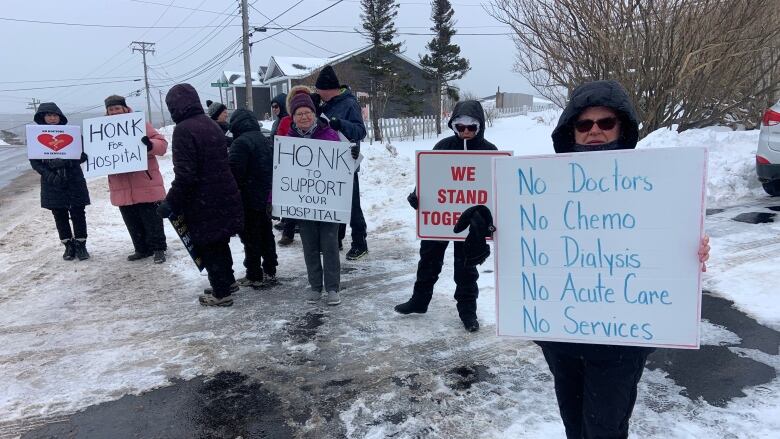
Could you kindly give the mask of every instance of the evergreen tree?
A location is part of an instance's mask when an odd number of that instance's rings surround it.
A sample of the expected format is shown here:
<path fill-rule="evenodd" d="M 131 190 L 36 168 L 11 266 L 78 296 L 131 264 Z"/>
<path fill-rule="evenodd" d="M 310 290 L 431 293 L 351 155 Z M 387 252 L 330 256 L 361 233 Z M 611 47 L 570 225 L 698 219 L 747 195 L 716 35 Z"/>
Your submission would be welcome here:
<path fill-rule="evenodd" d="M 389 98 L 393 95 L 401 82 L 393 68 L 392 55 L 400 53 L 402 44 L 393 42 L 397 34 L 394 20 L 398 13 L 399 4 L 395 0 L 361 0 L 362 13 L 360 14 L 363 29 L 366 37 L 372 45 L 372 49 L 360 60 L 367 70 L 371 84 L 369 97 L 371 120 L 374 131 L 374 138 L 378 141 L 382 140 L 381 131 L 379 127 L 379 120 L 383 114 Z"/>
<path fill-rule="evenodd" d="M 423 67 L 427 78 L 435 81 L 435 89 L 433 93 L 434 109 L 436 109 L 436 118 L 437 134 L 441 134 L 441 107 L 442 91 L 457 99 L 457 89 L 451 86 L 451 82 L 462 78 L 470 69 L 469 61 L 460 56 L 460 47 L 450 41 L 456 32 L 454 28 L 455 24 L 452 18 L 454 12 L 449 0 L 432 0 L 431 18 L 433 22 L 433 27 L 429 28 L 436 34 L 426 46 L 430 53 L 420 57 L 420 63 Z"/>

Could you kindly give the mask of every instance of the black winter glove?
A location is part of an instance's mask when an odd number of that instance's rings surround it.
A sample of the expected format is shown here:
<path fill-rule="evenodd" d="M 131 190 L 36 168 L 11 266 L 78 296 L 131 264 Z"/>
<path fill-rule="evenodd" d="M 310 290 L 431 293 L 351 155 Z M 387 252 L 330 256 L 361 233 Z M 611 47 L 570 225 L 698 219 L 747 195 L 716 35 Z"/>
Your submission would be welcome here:
<path fill-rule="evenodd" d="M 80 163 L 83 163 L 87 161 L 88 159 L 88 155 L 86 153 L 82 152 L 80 156 Z"/>
<path fill-rule="evenodd" d="M 482 264 L 490 254 L 490 248 L 486 242 L 486 238 L 491 236 L 495 229 L 491 212 L 485 205 L 478 205 L 470 207 L 463 212 L 453 229 L 454 233 L 459 233 L 469 227 L 469 232 L 464 242 L 465 262 L 465 266 L 474 266 Z"/>
<path fill-rule="evenodd" d="M 145 145 L 146 145 L 147 151 L 151 151 L 152 147 L 153 147 L 152 143 L 148 137 L 149 136 L 144 136 L 141 138 L 141 142 Z"/>
<path fill-rule="evenodd" d="M 340 131 L 342 127 L 342 124 L 340 119 L 336 117 L 333 117 L 329 119 L 329 124 L 332 129 L 336 131 Z"/>
<path fill-rule="evenodd" d="M 169 218 L 172 214 L 173 213 L 169 203 L 168 202 L 164 200 L 158 206 L 156 210 L 157 215 L 161 217 L 162 218 Z"/>
<path fill-rule="evenodd" d="M 357 160 L 359 156 L 360 152 L 360 146 L 358 145 L 354 145 L 350 147 L 350 152 L 353 159 Z"/>
<path fill-rule="evenodd" d="M 49 160 L 49 167 L 53 169 L 58 169 L 66 167 L 69 164 L 65 161 L 67 160 L 56 158 L 58 159 L 53 159 Z"/>
<path fill-rule="evenodd" d="M 415 191 L 413 191 L 407 196 L 407 200 L 411 207 L 417 210 L 419 206 L 419 203 L 418 198 Z"/>
<path fill-rule="evenodd" d="M 64 181 L 63 177 L 60 174 L 56 172 L 51 172 L 46 175 L 45 180 L 48 184 L 51 184 L 57 186 L 61 186 Z"/>

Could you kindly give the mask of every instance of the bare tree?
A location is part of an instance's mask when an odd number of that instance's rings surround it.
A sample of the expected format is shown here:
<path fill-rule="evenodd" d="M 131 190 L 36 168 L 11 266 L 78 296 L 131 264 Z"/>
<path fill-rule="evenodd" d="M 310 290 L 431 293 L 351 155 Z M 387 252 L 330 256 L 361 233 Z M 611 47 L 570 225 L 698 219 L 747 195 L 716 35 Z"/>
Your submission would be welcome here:
<path fill-rule="evenodd" d="M 500 21 L 512 27 L 517 51 L 515 70 L 524 76 L 540 94 L 562 106 L 573 88 L 586 81 L 601 79 L 616 79 L 625 86 L 641 114 L 641 136 L 663 126 L 678 125 L 678 131 L 720 123 L 739 123 L 751 128 L 760 118 L 760 109 L 778 90 L 776 79 L 780 64 L 777 0 L 493 0 L 487 12 Z"/>

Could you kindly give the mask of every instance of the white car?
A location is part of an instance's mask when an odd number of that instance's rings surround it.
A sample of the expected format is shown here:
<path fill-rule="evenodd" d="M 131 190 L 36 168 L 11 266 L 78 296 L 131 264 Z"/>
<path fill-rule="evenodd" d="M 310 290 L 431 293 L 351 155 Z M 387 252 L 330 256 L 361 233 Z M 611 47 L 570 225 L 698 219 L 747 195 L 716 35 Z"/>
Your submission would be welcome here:
<path fill-rule="evenodd" d="M 756 170 L 758 178 L 767 194 L 774 196 L 780 195 L 780 100 L 775 105 L 765 111 L 761 125 L 758 146 L 756 154 Z"/>

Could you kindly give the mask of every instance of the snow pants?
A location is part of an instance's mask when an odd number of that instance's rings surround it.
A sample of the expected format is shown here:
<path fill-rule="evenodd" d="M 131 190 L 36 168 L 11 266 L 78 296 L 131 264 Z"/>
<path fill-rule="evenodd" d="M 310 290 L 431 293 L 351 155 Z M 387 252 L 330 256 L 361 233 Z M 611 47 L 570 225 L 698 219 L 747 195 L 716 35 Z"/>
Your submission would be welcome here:
<path fill-rule="evenodd" d="M 304 220 L 298 220 L 300 227 L 300 235 L 303 247 L 304 255 L 310 287 L 314 291 L 321 291 L 324 285 L 326 291 L 339 291 L 340 283 L 340 256 L 337 239 L 339 224 L 335 223 Z"/>
<path fill-rule="evenodd" d="M 204 266 L 208 274 L 208 278 L 213 291 L 213 296 L 220 298 L 225 297 L 230 295 L 230 286 L 235 282 L 234 273 L 232 267 L 233 261 L 228 239 L 206 244 L 195 245 L 196 252 L 200 255 Z"/>
<path fill-rule="evenodd" d="M 138 203 L 132 205 L 124 206 L 120 206 L 119 209 L 132 241 L 135 251 L 139 253 L 147 254 L 159 250 L 163 251 L 167 249 L 166 240 L 162 218 L 156 214 L 157 203 Z"/>
<path fill-rule="evenodd" d="M 72 206 L 69 208 L 61 208 L 51 209 L 55 222 L 59 237 L 61 241 L 68 240 L 73 238 L 80 239 L 87 239 L 87 229 L 85 213 L 85 206 Z M 74 226 L 71 231 L 71 221 Z"/>
<path fill-rule="evenodd" d="M 360 192 L 359 187 L 358 172 L 354 172 L 350 222 L 352 242 L 351 247 L 359 249 L 367 249 L 367 244 L 366 240 L 367 234 L 367 226 L 360 203 Z M 341 242 L 346 235 L 346 224 L 340 224 L 338 231 L 338 241 Z"/>
<path fill-rule="evenodd" d="M 244 265 L 246 269 L 246 276 L 249 280 L 262 281 L 265 275 L 275 276 L 278 263 L 271 219 L 264 210 L 252 209 L 244 206 L 244 229 L 239 235 L 245 251 Z"/>
<path fill-rule="evenodd" d="M 617 358 L 599 359 L 587 359 L 582 356 L 570 355 L 559 349 L 542 346 L 542 351 L 553 377 L 558 405 L 568 439 L 596 438 L 603 439 L 623 439 L 628 437 L 629 421 L 637 396 L 637 385 L 642 375 L 647 357 L 651 351 L 640 349 Z"/>
<path fill-rule="evenodd" d="M 438 279 L 443 266 L 443 260 L 449 241 L 422 240 L 420 247 L 420 258 L 417 270 L 417 278 L 414 286 L 412 300 L 426 307 L 431 302 L 434 286 Z M 479 275 L 475 265 L 466 266 L 464 242 L 454 242 L 454 278 L 456 285 L 454 297 L 457 302 L 457 310 L 462 321 L 476 320 L 477 299 L 479 294 L 477 282 Z"/>

